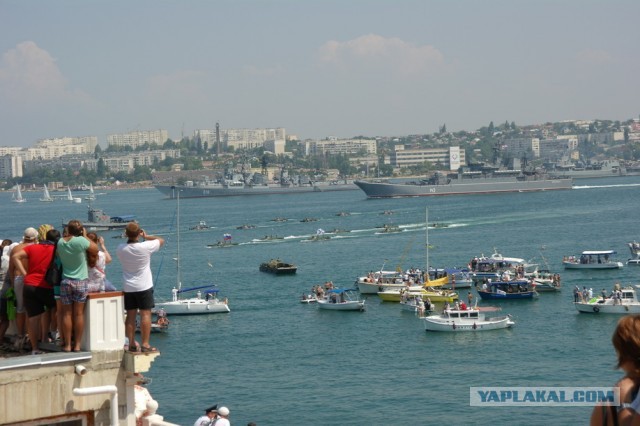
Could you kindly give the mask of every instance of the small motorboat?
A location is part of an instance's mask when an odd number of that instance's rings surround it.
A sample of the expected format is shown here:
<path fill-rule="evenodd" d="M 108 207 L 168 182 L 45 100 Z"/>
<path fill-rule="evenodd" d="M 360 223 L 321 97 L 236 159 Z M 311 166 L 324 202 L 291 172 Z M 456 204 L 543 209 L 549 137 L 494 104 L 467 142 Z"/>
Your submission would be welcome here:
<path fill-rule="evenodd" d="M 499 329 L 509 328 L 515 325 L 510 316 L 510 315 L 488 318 L 486 317 L 484 312 L 476 308 L 461 309 L 445 309 L 442 314 L 426 316 L 423 319 L 426 331 L 459 332 L 485 331 Z"/>
<path fill-rule="evenodd" d="M 322 299 L 318 299 L 317 302 L 319 309 L 341 311 L 365 311 L 365 301 L 359 299 L 357 289 L 338 289 L 334 288 L 327 291 Z"/>
<path fill-rule="evenodd" d="M 198 224 L 194 226 L 189 228 L 189 230 L 203 230 L 210 229 L 211 227 L 207 225 L 206 221 L 204 220 L 200 220 Z"/>
<path fill-rule="evenodd" d="M 590 269 L 588 270 L 597 269 L 617 269 L 623 267 L 623 263 L 615 260 L 614 257 L 617 252 L 613 250 L 601 250 L 597 251 L 583 251 L 580 256 L 565 256 L 562 263 L 565 269 Z"/>
<path fill-rule="evenodd" d="M 597 297 L 593 297 L 589 300 L 574 302 L 576 309 L 582 313 L 596 313 L 619 314 L 623 315 L 632 314 L 640 314 L 640 302 L 637 296 L 637 291 L 640 290 L 640 285 L 627 286 L 623 288 L 617 283 L 609 296 L 604 295 Z"/>

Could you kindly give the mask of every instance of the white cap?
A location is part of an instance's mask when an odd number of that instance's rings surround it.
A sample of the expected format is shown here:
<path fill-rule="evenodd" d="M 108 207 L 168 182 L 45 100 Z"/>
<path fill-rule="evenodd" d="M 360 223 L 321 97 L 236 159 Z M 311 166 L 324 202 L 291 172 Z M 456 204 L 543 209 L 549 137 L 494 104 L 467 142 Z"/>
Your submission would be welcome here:
<path fill-rule="evenodd" d="M 230 413 L 228 408 L 223 406 L 224 407 L 220 407 L 217 411 L 219 415 L 225 416 L 225 417 L 229 415 L 229 413 Z"/>

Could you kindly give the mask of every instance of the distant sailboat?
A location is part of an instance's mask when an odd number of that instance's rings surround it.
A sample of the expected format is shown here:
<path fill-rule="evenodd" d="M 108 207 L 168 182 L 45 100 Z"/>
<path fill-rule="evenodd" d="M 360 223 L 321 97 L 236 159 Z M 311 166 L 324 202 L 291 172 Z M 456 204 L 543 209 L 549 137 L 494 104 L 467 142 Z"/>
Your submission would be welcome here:
<path fill-rule="evenodd" d="M 44 191 L 42 199 L 41 197 L 40 200 L 42 202 L 53 202 L 54 200 L 55 199 L 51 197 L 47 187 L 48 186 L 44 185 Z"/>
<path fill-rule="evenodd" d="M 69 185 L 68 190 L 68 194 L 66 198 L 66 200 L 76 203 L 81 203 L 82 201 L 82 199 L 78 197 L 73 197 L 70 187 Z"/>
<path fill-rule="evenodd" d="M 15 191 L 13 194 L 12 198 L 12 202 L 23 203 L 27 201 L 26 198 L 23 197 L 21 192 L 20 185 L 16 185 L 15 187 Z"/>
<path fill-rule="evenodd" d="M 85 195 L 85 200 L 95 200 L 96 198 L 96 196 L 92 185 L 90 182 L 89 189 L 89 193 L 86 197 Z"/>

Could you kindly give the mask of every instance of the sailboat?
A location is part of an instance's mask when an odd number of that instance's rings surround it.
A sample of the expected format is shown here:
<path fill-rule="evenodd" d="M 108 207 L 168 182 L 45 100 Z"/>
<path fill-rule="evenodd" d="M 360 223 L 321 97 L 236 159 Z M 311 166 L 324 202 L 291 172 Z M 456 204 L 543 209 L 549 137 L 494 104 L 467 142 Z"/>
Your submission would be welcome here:
<path fill-rule="evenodd" d="M 82 201 L 83 200 L 79 197 L 73 197 L 70 187 L 69 185 L 68 190 L 68 194 L 66 198 L 66 200 L 77 203 L 81 203 Z"/>
<path fill-rule="evenodd" d="M 180 202 L 179 191 L 177 191 L 177 252 L 176 256 L 177 278 L 176 286 L 172 290 L 172 300 L 166 302 L 156 303 L 156 310 L 163 309 L 167 315 L 183 315 L 202 314 L 225 313 L 230 312 L 226 297 L 223 301 L 218 298 L 218 290 L 214 284 L 205 285 L 188 288 L 182 288 L 181 277 L 180 254 Z M 184 299 L 184 295 L 190 295 Z"/>
<path fill-rule="evenodd" d="M 89 193 L 86 197 L 85 195 L 85 200 L 95 200 L 96 198 L 96 196 L 92 185 L 90 182 L 89 189 Z"/>
<path fill-rule="evenodd" d="M 55 200 L 51 196 L 46 185 L 44 185 L 43 191 L 44 189 L 43 196 L 42 198 L 40 198 L 41 203 L 42 202 L 52 202 Z"/>
<path fill-rule="evenodd" d="M 21 192 L 20 185 L 16 185 L 15 187 L 15 191 L 12 196 L 12 202 L 21 203 L 23 203 L 27 201 L 26 198 L 23 197 Z"/>

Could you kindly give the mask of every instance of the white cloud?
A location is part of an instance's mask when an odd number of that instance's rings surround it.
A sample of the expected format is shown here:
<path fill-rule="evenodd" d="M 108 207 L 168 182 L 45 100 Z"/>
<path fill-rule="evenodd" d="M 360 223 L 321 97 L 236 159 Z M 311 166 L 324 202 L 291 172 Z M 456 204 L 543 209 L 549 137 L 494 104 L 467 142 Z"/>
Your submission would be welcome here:
<path fill-rule="evenodd" d="M 67 81 L 57 65 L 55 60 L 47 51 L 42 49 L 34 41 L 25 41 L 3 54 L 0 64 L 0 94 L 5 98 L 5 102 L 9 101 L 17 105 L 30 106 L 36 106 L 43 103 L 66 102 L 87 102 L 87 96 L 81 92 L 69 90 Z"/>
<path fill-rule="evenodd" d="M 318 53 L 321 62 L 349 68 L 364 66 L 384 66 L 397 71 L 402 74 L 417 74 L 439 68 L 444 64 L 444 58 L 442 53 L 432 45 L 415 45 L 395 37 L 387 38 L 374 34 L 370 34 L 343 42 L 332 40 L 321 46 Z"/>

